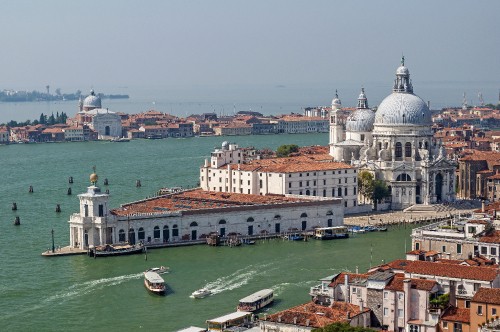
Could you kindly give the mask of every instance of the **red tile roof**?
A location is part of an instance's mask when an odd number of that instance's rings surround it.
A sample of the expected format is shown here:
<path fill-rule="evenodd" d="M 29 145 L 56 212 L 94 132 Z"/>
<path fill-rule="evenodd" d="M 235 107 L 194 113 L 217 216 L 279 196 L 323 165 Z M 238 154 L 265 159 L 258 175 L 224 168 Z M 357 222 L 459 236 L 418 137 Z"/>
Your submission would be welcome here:
<path fill-rule="evenodd" d="M 303 326 L 307 326 L 315 328 L 320 328 L 335 323 L 342 323 L 349 322 L 348 317 L 352 318 L 364 312 L 368 312 L 371 310 L 365 307 L 362 312 L 359 307 L 359 306 L 343 302 L 335 302 L 329 307 L 318 305 L 312 302 L 310 302 L 267 316 L 265 321 L 278 322 L 285 324 Z"/>
<path fill-rule="evenodd" d="M 447 264 L 421 261 L 412 261 L 406 267 L 405 271 L 406 273 L 422 275 L 444 277 L 466 279 L 472 280 L 491 281 L 497 277 L 498 271 L 495 269 L 484 267 L 480 267 L 474 266 L 474 267 L 451 264 Z"/>
<path fill-rule="evenodd" d="M 486 303 L 491 304 L 500 305 L 500 289 L 498 288 L 480 288 L 475 294 L 472 300 L 473 302 Z"/>
<path fill-rule="evenodd" d="M 287 197 L 280 195 L 257 195 L 233 193 L 215 192 L 204 191 L 200 189 L 196 189 L 175 194 L 167 195 L 123 205 L 119 208 L 111 210 L 111 214 L 122 216 L 151 213 L 156 214 L 163 214 L 167 212 L 182 211 L 187 211 L 244 206 L 278 204 L 298 202 L 307 202 L 312 201 L 307 199 Z"/>
<path fill-rule="evenodd" d="M 470 309 L 464 308 L 448 307 L 445 311 L 441 316 L 441 320 L 451 322 L 453 322 L 470 323 Z"/>
<path fill-rule="evenodd" d="M 500 244 L 500 230 L 497 230 L 493 231 L 484 236 L 480 237 L 479 241 L 482 242 L 489 243 L 493 243 Z"/>
<path fill-rule="evenodd" d="M 395 291 L 403 291 L 404 280 L 411 280 L 411 289 L 423 290 L 429 292 L 437 285 L 437 282 L 433 280 L 417 279 L 412 279 L 406 278 L 402 275 L 398 274 L 386 285 L 385 289 Z"/>
<path fill-rule="evenodd" d="M 349 282 L 349 283 L 353 283 L 361 281 L 366 281 L 367 277 L 368 278 L 369 274 L 358 274 L 346 272 L 342 272 L 336 277 L 332 281 L 328 286 L 329 287 L 336 287 L 336 286 L 344 284 L 346 275 L 348 276 Z"/>

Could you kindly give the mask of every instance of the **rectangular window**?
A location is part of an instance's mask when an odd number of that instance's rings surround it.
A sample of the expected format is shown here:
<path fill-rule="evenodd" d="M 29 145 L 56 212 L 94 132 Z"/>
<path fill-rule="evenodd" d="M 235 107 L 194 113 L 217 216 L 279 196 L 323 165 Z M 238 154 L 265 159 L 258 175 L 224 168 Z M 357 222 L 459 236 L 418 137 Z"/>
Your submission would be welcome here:
<path fill-rule="evenodd" d="M 494 256 L 498 255 L 497 254 L 497 249 L 493 247 L 491 247 L 490 250 L 490 254 Z"/>
<path fill-rule="evenodd" d="M 470 302 L 471 301 L 467 300 L 465 302 L 465 308 L 470 308 Z"/>
<path fill-rule="evenodd" d="M 388 308 L 383 308 L 384 316 L 386 316 L 387 317 L 389 313 L 389 312 Z"/>
<path fill-rule="evenodd" d="M 442 252 L 445 253 L 446 251 L 446 246 L 443 245 L 442 248 Z"/>
<path fill-rule="evenodd" d="M 88 217 L 88 206 L 86 203 L 84 206 L 84 216 L 87 217 Z"/>
<path fill-rule="evenodd" d="M 306 181 L 306 186 L 309 186 L 310 185 L 310 181 Z"/>
<path fill-rule="evenodd" d="M 487 251 L 488 247 L 481 246 L 481 254 L 483 255 L 487 255 Z"/>
<path fill-rule="evenodd" d="M 313 181 L 313 186 L 316 186 L 316 180 Z"/>
<path fill-rule="evenodd" d="M 462 245 L 461 244 L 457 244 L 457 254 L 461 254 L 462 252 Z"/>
<path fill-rule="evenodd" d="M 323 183 L 323 185 L 326 185 L 326 180 L 324 178 Z"/>
<path fill-rule="evenodd" d="M 99 217 L 103 217 L 104 215 L 104 208 L 102 204 L 101 203 L 98 207 L 98 215 Z"/>
<path fill-rule="evenodd" d="M 443 322 L 443 329 L 448 329 L 448 323 L 447 322 Z"/>
<path fill-rule="evenodd" d="M 290 182 L 289 181 L 289 186 L 287 187 L 291 188 L 292 187 L 292 183 Z"/>
<path fill-rule="evenodd" d="M 386 299 L 388 298 L 388 292 L 384 292 L 383 296 L 385 300 Z"/>
<path fill-rule="evenodd" d="M 397 313 L 398 315 L 398 317 L 403 317 L 404 313 L 403 314 L 403 309 L 398 309 Z"/>
<path fill-rule="evenodd" d="M 262 187 L 262 180 L 259 180 L 259 185 L 261 189 Z"/>
<path fill-rule="evenodd" d="M 482 315 L 483 313 L 483 308 L 480 304 L 477 309 L 477 313 L 478 315 Z"/>
<path fill-rule="evenodd" d="M 338 183 L 341 184 L 341 179 L 338 179 Z"/>
<path fill-rule="evenodd" d="M 348 194 L 348 189 L 346 186 L 344 189 L 344 195 L 347 196 Z"/>
<path fill-rule="evenodd" d="M 496 316 L 497 314 L 497 308 L 492 308 L 492 313 L 491 311 L 492 316 Z"/>
<path fill-rule="evenodd" d="M 462 332 L 462 324 L 460 323 L 454 323 L 454 332 Z"/>

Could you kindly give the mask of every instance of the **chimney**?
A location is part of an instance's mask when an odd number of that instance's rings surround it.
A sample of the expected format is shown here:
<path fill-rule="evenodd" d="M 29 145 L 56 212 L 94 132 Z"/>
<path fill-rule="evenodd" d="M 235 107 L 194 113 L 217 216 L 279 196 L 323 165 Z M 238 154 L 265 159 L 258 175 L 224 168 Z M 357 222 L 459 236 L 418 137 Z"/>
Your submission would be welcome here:
<path fill-rule="evenodd" d="M 405 317 L 404 321 L 408 321 L 410 318 L 410 305 L 411 293 L 410 295 L 411 289 L 411 280 L 409 279 L 405 279 L 403 282 L 403 289 L 405 298 L 404 299 Z"/>
<path fill-rule="evenodd" d="M 456 282 L 450 280 L 450 285 L 449 300 L 449 304 L 456 307 Z"/>
<path fill-rule="evenodd" d="M 485 210 L 485 202 L 483 199 L 481 202 L 481 212 L 483 212 L 484 214 Z"/>
<path fill-rule="evenodd" d="M 296 325 L 297 323 L 297 317 L 294 317 L 293 320 L 293 324 Z"/>
<path fill-rule="evenodd" d="M 279 315 L 278 318 L 278 322 L 281 323 L 281 317 L 283 316 Z"/>
<path fill-rule="evenodd" d="M 345 274 L 345 283 L 344 281 L 345 289 L 345 301 L 346 303 L 350 303 L 350 298 L 349 281 L 349 275 L 347 274 Z"/>

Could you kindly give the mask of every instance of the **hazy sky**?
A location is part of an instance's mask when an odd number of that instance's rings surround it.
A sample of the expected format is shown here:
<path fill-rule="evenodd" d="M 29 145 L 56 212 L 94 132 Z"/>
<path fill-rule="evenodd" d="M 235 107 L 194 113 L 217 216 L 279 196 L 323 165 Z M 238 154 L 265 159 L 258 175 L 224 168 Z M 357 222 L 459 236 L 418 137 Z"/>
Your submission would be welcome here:
<path fill-rule="evenodd" d="M 35 1 L 2 0 L 0 6 L 0 58 L 3 65 L 0 71 L 0 89 L 13 88 L 42 90 L 46 84 L 64 89 L 93 86 L 191 86 L 323 84 L 334 87 L 340 82 L 367 83 L 391 80 L 403 52 L 414 79 L 423 82 L 460 81 L 500 81 L 500 1 L 434 1 L 331 1 L 214 0 L 194 1 L 132 1 L 118 0 L 96 1 L 39 0 Z"/>

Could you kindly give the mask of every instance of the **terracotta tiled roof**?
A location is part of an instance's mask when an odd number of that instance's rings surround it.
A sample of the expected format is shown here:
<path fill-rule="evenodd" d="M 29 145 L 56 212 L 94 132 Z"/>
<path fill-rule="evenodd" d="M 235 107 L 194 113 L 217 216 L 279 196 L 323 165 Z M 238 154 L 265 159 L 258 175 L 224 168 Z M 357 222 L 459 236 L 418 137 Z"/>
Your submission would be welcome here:
<path fill-rule="evenodd" d="M 331 306 L 327 307 L 319 305 L 310 302 L 270 315 L 268 315 L 265 320 L 273 322 L 279 322 L 285 324 L 314 327 L 312 328 L 318 328 L 335 323 L 344 323 L 349 321 L 347 317 L 353 318 L 363 312 L 369 312 L 371 309 L 365 308 L 362 312 L 359 307 L 359 306 L 343 302 L 334 302 Z"/>
<path fill-rule="evenodd" d="M 498 288 L 480 288 L 475 294 L 472 300 L 474 302 L 486 303 L 491 304 L 500 305 L 500 289 Z"/>
<path fill-rule="evenodd" d="M 430 291 L 437 285 L 437 282 L 433 280 L 417 279 L 411 278 L 413 279 L 405 278 L 402 274 L 398 274 L 386 285 L 385 289 L 395 291 L 403 291 L 404 280 L 410 280 L 411 288 L 419 290 Z"/>
<path fill-rule="evenodd" d="M 485 206 L 485 212 L 493 212 L 494 210 L 499 211 L 500 209 L 500 201 L 496 201 L 496 202 L 491 203 Z M 481 208 L 478 209 L 474 210 L 474 212 L 479 213 L 483 212 Z"/>
<path fill-rule="evenodd" d="M 345 278 L 347 274 L 349 281 L 350 284 L 355 283 L 364 282 L 368 278 L 369 274 L 359 274 L 344 272 L 342 272 L 336 277 L 332 281 L 328 286 L 329 287 L 335 287 L 337 286 L 345 283 Z"/>
<path fill-rule="evenodd" d="M 279 195 L 258 195 L 204 191 L 200 189 L 196 189 L 176 194 L 168 195 L 123 205 L 119 208 L 111 210 L 112 214 L 120 216 L 149 213 L 158 214 L 163 214 L 167 212 L 182 211 L 187 211 L 220 208 L 269 204 L 279 204 L 295 202 L 304 202 L 311 201 L 307 199 L 287 197 Z"/>
<path fill-rule="evenodd" d="M 319 171 L 324 171 L 348 169 L 352 169 L 352 166 L 341 162 L 334 162 L 332 157 L 327 154 L 313 154 L 309 155 L 303 155 L 294 157 L 276 158 L 257 160 L 252 160 L 245 164 L 232 164 L 230 169 L 234 170 L 251 171 L 259 170 L 263 172 L 280 173 L 310 172 Z M 226 169 L 228 165 L 224 165 L 219 169 Z"/>
<path fill-rule="evenodd" d="M 470 323 L 470 309 L 464 308 L 448 307 L 445 311 L 441 316 L 441 320 L 451 322 L 453 322 Z"/>
<path fill-rule="evenodd" d="M 486 281 L 492 281 L 497 277 L 498 273 L 495 269 L 484 267 L 477 267 L 461 266 L 453 264 L 443 264 L 431 262 L 419 261 L 412 261 L 405 269 L 405 273 L 433 276 L 455 278 Z"/>
<path fill-rule="evenodd" d="M 488 243 L 493 243 L 500 244 L 500 230 L 497 230 L 493 231 L 484 236 L 480 237 L 479 241 L 481 242 Z"/>

